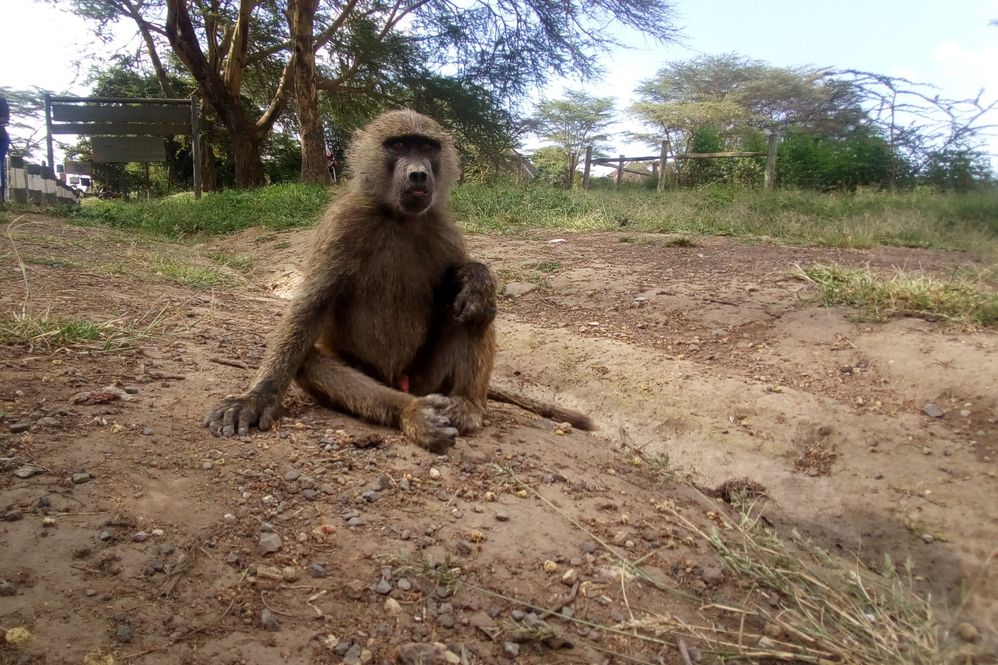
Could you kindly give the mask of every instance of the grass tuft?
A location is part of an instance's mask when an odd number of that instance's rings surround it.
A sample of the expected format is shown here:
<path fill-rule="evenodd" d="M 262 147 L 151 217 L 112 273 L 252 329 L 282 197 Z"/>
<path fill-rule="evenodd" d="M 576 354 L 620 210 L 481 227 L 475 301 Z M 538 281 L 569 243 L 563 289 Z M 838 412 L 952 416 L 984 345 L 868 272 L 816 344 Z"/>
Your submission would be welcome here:
<path fill-rule="evenodd" d="M 50 309 L 38 314 L 26 310 L 0 317 L 0 344 L 29 346 L 32 350 L 52 350 L 62 348 L 86 348 L 90 350 L 103 352 L 133 347 L 140 341 L 155 336 L 162 326 L 165 310 L 161 310 L 154 316 L 132 321 L 119 318 L 100 322 L 88 319 L 67 318 L 53 315 Z"/>
<path fill-rule="evenodd" d="M 914 316 L 943 319 L 986 327 L 998 325 L 998 295 L 988 285 L 989 278 L 985 272 L 974 274 L 963 272 L 946 281 L 923 275 L 914 275 L 899 271 L 890 278 L 882 278 L 870 271 L 850 269 L 835 265 L 815 265 L 800 270 L 803 276 L 820 287 L 822 300 L 828 305 L 846 304 L 861 308 L 864 317 L 874 320 L 884 320 L 897 316 Z"/>

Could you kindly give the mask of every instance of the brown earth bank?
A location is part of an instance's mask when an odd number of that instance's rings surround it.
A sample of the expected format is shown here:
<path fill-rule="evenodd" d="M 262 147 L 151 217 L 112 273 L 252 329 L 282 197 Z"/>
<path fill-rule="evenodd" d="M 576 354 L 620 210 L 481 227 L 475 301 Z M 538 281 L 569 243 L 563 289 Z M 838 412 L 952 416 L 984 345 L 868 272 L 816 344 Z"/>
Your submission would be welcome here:
<path fill-rule="evenodd" d="M 724 487 L 750 487 L 765 520 L 788 538 L 798 532 L 849 568 L 878 571 L 888 555 L 931 600 L 945 637 L 972 662 L 993 662 L 998 628 L 998 591 L 992 559 L 998 539 L 995 448 L 998 443 L 998 341 L 994 333 L 912 318 L 864 323 L 849 309 L 823 307 L 794 267 L 831 262 L 888 273 L 897 268 L 943 276 L 983 260 L 966 254 L 889 248 L 864 251 L 749 244 L 726 238 L 698 238 L 693 246 L 672 246 L 665 236 L 611 233 L 468 238 L 473 253 L 493 265 L 504 284 L 496 382 L 591 413 L 600 428 L 592 434 L 571 431 L 510 406 L 492 404 L 489 425 L 442 457 L 429 456 L 390 430 L 371 427 L 292 395 L 279 428 L 242 439 L 214 439 L 199 423 L 215 400 L 246 388 L 307 251 L 311 230 L 275 234 L 254 230 L 200 245 L 173 244 L 102 228 L 81 228 L 39 215 L 22 215 L 7 227 L 0 251 L 0 311 L 8 319 L 90 320 L 115 339 L 56 343 L 52 335 L 0 346 L 0 629 L 27 629 L 27 643 L 0 647 L 0 663 L 386 663 L 390 662 L 649 663 L 720 662 L 716 646 L 687 639 L 681 650 L 671 626 L 733 621 L 733 642 L 765 645 L 769 629 L 716 611 L 765 592 L 736 574 L 699 533 L 723 530 L 737 514 Z M 442 643 L 431 656 L 411 644 Z"/>

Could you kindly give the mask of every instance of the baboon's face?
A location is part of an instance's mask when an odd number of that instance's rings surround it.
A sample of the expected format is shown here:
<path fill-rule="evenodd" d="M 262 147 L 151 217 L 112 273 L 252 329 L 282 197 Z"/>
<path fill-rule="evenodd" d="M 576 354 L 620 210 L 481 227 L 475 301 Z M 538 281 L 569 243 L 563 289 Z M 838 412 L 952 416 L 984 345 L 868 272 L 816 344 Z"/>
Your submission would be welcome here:
<path fill-rule="evenodd" d="M 434 202 L 436 178 L 440 168 L 441 145 L 438 141 L 425 136 L 415 135 L 391 137 L 384 141 L 385 166 L 392 180 L 391 192 L 392 204 L 398 210 L 406 215 L 417 216 L 426 212 Z"/>

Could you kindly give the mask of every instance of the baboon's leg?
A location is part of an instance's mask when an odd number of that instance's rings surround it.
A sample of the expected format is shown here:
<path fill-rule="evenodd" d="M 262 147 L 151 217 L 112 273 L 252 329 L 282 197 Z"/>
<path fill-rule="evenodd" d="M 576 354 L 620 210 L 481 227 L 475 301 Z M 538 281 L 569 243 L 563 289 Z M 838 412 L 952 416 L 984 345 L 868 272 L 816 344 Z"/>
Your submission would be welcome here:
<path fill-rule="evenodd" d="M 451 401 L 439 395 L 429 394 L 423 397 L 416 397 L 388 387 L 345 363 L 336 356 L 313 348 L 296 377 L 297 383 L 319 401 L 373 423 L 398 428 L 417 444 L 434 452 L 441 452 L 453 445 L 457 431 L 444 413 L 451 407 Z"/>
<path fill-rule="evenodd" d="M 485 326 L 478 330 L 473 330 L 454 320 L 449 320 L 442 327 L 430 351 L 414 369 L 411 383 L 413 394 L 439 393 L 449 396 L 451 403 L 443 413 L 461 434 L 471 433 L 481 428 L 486 406 L 490 378 L 493 367 L 495 348 L 495 334 L 493 325 Z"/>

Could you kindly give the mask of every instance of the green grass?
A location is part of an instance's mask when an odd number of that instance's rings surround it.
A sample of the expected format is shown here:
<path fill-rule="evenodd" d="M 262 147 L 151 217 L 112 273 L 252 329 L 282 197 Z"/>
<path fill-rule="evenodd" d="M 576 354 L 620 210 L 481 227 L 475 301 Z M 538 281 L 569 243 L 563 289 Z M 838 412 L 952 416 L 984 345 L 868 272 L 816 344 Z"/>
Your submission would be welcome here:
<path fill-rule="evenodd" d="M 855 270 L 833 265 L 816 265 L 801 270 L 805 277 L 820 287 L 823 301 L 828 305 L 844 304 L 859 307 L 865 319 L 884 320 L 894 316 L 907 315 L 944 319 L 981 326 L 998 326 L 998 295 L 988 286 L 989 278 L 986 273 L 956 275 L 948 280 L 899 272 L 889 278 L 880 277 L 868 270 Z"/>
<path fill-rule="evenodd" d="M 0 344 L 9 345 L 27 346 L 31 349 L 49 351 L 62 348 L 84 348 L 91 352 L 115 351 L 135 347 L 140 341 L 163 334 L 167 330 L 168 314 L 165 307 L 158 311 L 151 311 L 135 319 L 117 318 L 104 321 L 60 316 L 48 310 L 38 313 L 26 309 L 16 312 L 0 315 Z"/>
<path fill-rule="evenodd" d="M 452 205 L 464 228 L 471 232 L 517 235 L 536 228 L 566 231 L 610 231 L 668 233 L 688 235 L 721 235 L 813 245 L 860 248 L 887 245 L 965 250 L 998 254 L 998 190 L 961 194 L 859 192 L 830 194 L 793 190 L 762 191 L 710 186 L 699 190 L 679 189 L 658 193 L 642 189 L 566 191 L 547 188 L 468 184 L 454 190 Z M 617 219 L 627 217 L 628 225 L 622 229 Z"/>
<path fill-rule="evenodd" d="M 241 254 L 236 254 L 224 250 L 216 249 L 205 251 L 205 256 L 216 263 L 241 271 L 248 270 L 253 264 L 255 260 L 252 256 Z"/>
<path fill-rule="evenodd" d="M 149 264 L 149 269 L 153 274 L 164 277 L 168 280 L 186 285 L 196 289 L 231 286 L 235 281 L 231 275 L 214 267 L 200 265 L 168 257 L 157 257 Z"/>
<path fill-rule="evenodd" d="M 228 234 L 253 226 L 261 226 L 275 230 L 312 225 L 330 200 L 331 189 L 323 186 L 295 184 L 282 184 L 251 190 L 227 190 L 220 192 L 205 193 L 198 201 L 190 193 L 178 194 L 159 199 L 130 201 L 86 199 L 80 207 L 67 213 L 70 219 L 81 224 L 93 223 L 138 230 L 173 238 Z"/>
<path fill-rule="evenodd" d="M 962 194 L 938 194 L 927 191 L 892 193 L 864 191 L 853 193 L 823 193 L 795 190 L 761 191 L 714 186 L 697 189 L 675 189 L 660 193 L 635 187 L 613 190 L 566 191 L 547 187 L 500 183 L 489 185 L 471 183 L 456 187 L 450 201 L 461 227 L 472 233 L 518 235 L 537 229 L 564 233 L 576 231 L 619 231 L 623 233 L 662 233 L 683 236 L 672 244 L 681 247 L 700 235 L 727 235 L 749 240 L 771 240 L 795 244 L 861 248 L 885 245 L 962 250 L 998 255 L 998 189 Z M 69 216 L 80 224 L 98 223 L 176 238 L 199 237 L 228 234 L 253 226 L 261 226 L 275 231 L 314 224 L 336 189 L 287 183 L 251 190 L 232 190 L 205 194 L 200 201 L 185 193 L 151 201 L 104 201 L 89 199 Z"/>

